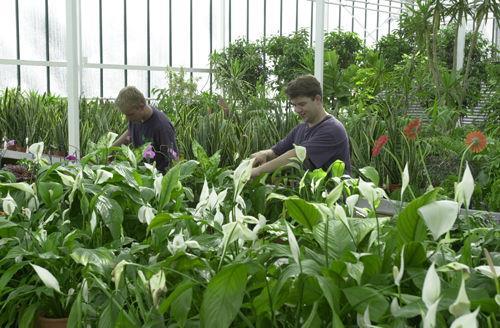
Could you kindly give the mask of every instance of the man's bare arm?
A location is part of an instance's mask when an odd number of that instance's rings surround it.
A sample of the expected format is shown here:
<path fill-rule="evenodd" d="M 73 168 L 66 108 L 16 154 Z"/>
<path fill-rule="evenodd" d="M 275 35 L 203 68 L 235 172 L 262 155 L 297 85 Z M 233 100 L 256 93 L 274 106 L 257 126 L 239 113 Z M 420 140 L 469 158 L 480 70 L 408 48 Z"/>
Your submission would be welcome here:
<path fill-rule="evenodd" d="M 277 155 L 271 150 L 273 149 L 267 149 L 252 154 L 251 153 L 250 158 L 255 158 L 253 165 L 255 167 L 261 166 L 262 165 L 267 162 L 276 158 L 277 158 Z"/>
<path fill-rule="evenodd" d="M 254 177 L 258 176 L 263 173 L 269 173 L 273 172 L 277 169 L 289 163 L 291 158 L 296 157 L 296 154 L 295 149 L 291 149 L 283 154 L 269 161 L 268 161 L 261 165 L 253 168 L 251 176 Z"/>
<path fill-rule="evenodd" d="M 114 147 L 115 146 L 128 145 L 130 142 L 130 138 L 128 130 L 128 128 L 113 144 L 112 146 Z"/>

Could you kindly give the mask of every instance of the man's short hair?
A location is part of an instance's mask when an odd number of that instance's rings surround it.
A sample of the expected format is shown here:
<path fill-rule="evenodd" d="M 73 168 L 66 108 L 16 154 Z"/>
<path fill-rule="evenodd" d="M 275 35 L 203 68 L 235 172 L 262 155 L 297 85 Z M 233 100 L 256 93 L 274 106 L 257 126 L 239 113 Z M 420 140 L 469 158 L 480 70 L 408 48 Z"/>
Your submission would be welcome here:
<path fill-rule="evenodd" d="M 308 97 L 313 98 L 317 95 L 322 96 L 322 90 L 320 82 L 312 75 L 304 75 L 299 77 L 289 82 L 286 89 L 286 93 L 290 99 L 298 97 Z"/>
<path fill-rule="evenodd" d="M 121 110 L 126 110 L 132 108 L 138 109 L 144 107 L 146 104 L 146 100 L 144 96 L 141 91 L 139 91 L 136 87 L 132 86 L 128 86 L 122 89 L 121 89 L 115 101 L 116 106 Z"/>

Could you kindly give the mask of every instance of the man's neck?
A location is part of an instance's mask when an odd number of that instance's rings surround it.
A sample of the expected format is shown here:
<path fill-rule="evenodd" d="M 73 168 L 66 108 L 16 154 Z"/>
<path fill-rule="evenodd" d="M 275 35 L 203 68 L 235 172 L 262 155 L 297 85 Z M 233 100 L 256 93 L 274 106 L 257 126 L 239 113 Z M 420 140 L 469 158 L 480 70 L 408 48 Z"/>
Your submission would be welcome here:
<path fill-rule="evenodd" d="M 308 122 L 308 126 L 311 127 L 315 126 L 316 125 L 325 119 L 326 115 L 327 117 L 328 115 L 322 107 L 321 110 L 316 119 L 312 122 Z"/>
<path fill-rule="evenodd" d="M 146 104 L 145 108 L 144 115 L 141 120 L 143 122 L 147 121 L 153 114 L 153 110 L 150 106 Z"/>

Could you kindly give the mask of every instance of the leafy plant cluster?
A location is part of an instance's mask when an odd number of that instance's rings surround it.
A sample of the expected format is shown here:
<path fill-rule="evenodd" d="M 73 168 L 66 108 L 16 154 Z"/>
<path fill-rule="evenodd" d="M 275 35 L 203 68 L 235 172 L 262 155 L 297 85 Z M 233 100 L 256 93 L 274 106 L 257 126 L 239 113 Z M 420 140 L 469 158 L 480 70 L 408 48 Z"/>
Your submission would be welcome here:
<path fill-rule="evenodd" d="M 44 140 L 48 153 L 61 152 L 65 156 L 68 148 L 67 99 L 58 96 L 47 94 L 41 94 L 31 91 L 23 91 L 16 89 L 5 89 L 0 94 L 0 137 L 9 140 L 14 140 L 18 149 L 23 150 L 35 140 Z M 119 133 L 125 129 L 125 121 L 123 116 L 114 108 L 114 104 L 110 101 L 95 99 L 80 99 L 80 134 L 82 152 L 87 153 L 92 142 L 97 142 L 100 137 L 110 131 Z"/>
<path fill-rule="evenodd" d="M 431 190 L 404 206 L 396 204 L 396 213 L 393 217 L 379 216 L 377 209 L 386 196 L 379 186 L 381 179 L 373 167 L 362 168 L 364 178 L 341 179 L 344 164 L 337 162 L 328 170 L 303 171 L 300 164 L 305 150 L 297 148 L 298 158 L 281 172 L 249 181 L 252 160 L 244 160 L 234 169 L 220 165 L 220 151 L 210 157 L 198 143 L 193 144 L 194 160 L 176 162 L 164 176 L 142 159 L 141 150 L 109 147 L 116 136 L 110 134 L 99 142 L 80 162 L 48 165 L 40 159 L 42 143 L 30 146 L 36 155 L 32 166 L 36 179 L 33 183 L 15 182 L 12 174 L 0 170 L 0 195 L 3 201 L 0 222 L 0 325 L 29 327 L 40 313 L 50 316 L 68 316 L 70 327 L 105 326 L 135 327 L 140 326 L 262 327 L 377 326 L 433 326 L 496 327 L 499 319 L 499 223 L 486 219 L 480 220 L 458 213 L 460 207 L 469 208 L 474 181 L 467 166 L 456 191 L 455 200 L 444 200 L 439 189 Z M 402 177 L 405 185 L 400 194 L 406 193 L 410 177 L 406 168 Z M 114 154 L 115 160 L 108 164 L 108 154 Z"/>

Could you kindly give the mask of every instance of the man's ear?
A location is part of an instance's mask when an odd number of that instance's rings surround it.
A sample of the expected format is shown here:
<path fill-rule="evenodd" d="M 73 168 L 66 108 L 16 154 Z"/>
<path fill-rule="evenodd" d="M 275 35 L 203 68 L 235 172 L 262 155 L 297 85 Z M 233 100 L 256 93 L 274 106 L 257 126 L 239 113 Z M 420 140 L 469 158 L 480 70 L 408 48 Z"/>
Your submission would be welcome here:
<path fill-rule="evenodd" d="M 317 99 L 317 101 L 322 102 L 322 97 L 320 95 L 316 95 L 314 98 L 315 102 Z"/>

